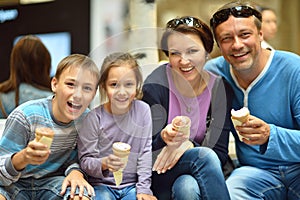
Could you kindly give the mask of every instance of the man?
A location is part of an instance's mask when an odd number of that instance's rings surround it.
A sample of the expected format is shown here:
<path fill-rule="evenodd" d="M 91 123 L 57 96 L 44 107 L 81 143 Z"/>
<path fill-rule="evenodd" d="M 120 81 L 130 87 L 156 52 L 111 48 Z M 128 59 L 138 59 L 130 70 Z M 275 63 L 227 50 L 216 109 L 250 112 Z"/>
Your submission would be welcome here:
<path fill-rule="evenodd" d="M 263 37 L 264 39 L 261 44 L 263 48 L 267 48 L 274 49 L 269 43 L 269 41 L 273 39 L 276 35 L 277 31 L 277 17 L 275 12 L 273 9 L 265 7 L 262 7 L 260 13 L 261 11 L 262 17 L 262 27 L 261 29 L 263 33 Z"/>
<path fill-rule="evenodd" d="M 206 68 L 225 77 L 235 91 L 232 104 L 234 109 L 239 109 L 247 106 L 251 114 L 247 122 L 235 129 L 245 138 L 240 141 L 234 128 L 232 130 L 236 141 L 236 151 L 241 167 L 235 169 L 226 182 L 232 200 L 244 199 L 300 199 L 300 92 L 300 57 L 292 53 L 282 51 L 262 49 L 261 43 L 263 39 L 261 29 L 261 14 L 248 3 L 237 1 L 225 5 L 214 14 L 210 22 L 217 43 L 223 56 L 212 60 L 207 64 Z"/>

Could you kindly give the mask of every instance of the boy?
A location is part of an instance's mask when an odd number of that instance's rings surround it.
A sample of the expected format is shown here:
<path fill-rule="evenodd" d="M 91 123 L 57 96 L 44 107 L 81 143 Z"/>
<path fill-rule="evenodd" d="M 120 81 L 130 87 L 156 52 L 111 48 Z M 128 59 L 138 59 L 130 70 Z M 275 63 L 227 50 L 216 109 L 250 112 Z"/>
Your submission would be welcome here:
<path fill-rule="evenodd" d="M 53 97 L 30 101 L 23 104 L 14 110 L 8 117 L 0 144 L 0 199 L 13 199 L 57 199 L 78 198 L 87 199 L 95 193 L 92 188 L 87 182 L 77 163 L 77 131 L 80 125 L 82 118 L 86 115 L 88 106 L 94 97 L 96 93 L 98 82 L 100 76 L 98 68 L 92 60 L 84 55 L 75 54 L 65 57 L 59 64 L 55 76 L 51 82 L 51 88 L 54 93 Z M 54 137 L 51 147 L 39 142 L 35 138 L 35 129 L 38 127 L 48 127 L 54 131 Z M 69 185 L 70 187 L 68 192 L 65 191 Z"/>

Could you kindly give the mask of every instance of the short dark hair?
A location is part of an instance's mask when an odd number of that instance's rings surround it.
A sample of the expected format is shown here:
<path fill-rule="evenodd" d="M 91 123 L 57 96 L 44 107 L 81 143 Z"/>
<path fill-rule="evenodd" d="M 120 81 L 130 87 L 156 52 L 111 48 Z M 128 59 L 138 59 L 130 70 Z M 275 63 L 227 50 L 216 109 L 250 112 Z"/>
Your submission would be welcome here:
<path fill-rule="evenodd" d="M 261 28 L 262 17 L 260 12 L 257 9 L 257 5 L 252 2 L 248 1 L 237 0 L 226 4 L 224 5 L 215 12 L 210 20 L 210 26 L 213 32 L 214 36 L 216 36 L 215 34 L 215 30 L 217 26 L 226 21 L 230 15 L 232 15 L 236 17 L 242 17 L 247 18 L 251 16 L 254 16 L 255 21 L 254 22 L 258 30 L 262 29 Z"/>

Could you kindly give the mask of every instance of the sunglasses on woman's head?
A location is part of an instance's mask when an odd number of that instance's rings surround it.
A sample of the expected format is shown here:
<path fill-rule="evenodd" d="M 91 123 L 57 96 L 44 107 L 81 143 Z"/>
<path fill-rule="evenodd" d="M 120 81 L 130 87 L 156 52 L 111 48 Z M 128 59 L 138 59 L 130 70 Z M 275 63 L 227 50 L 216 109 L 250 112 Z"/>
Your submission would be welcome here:
<path fill-rule="evenodd" d="M 203 27 L 201 21 L 196 18 L 192 17 L 181 17 L 183 18 L 178 18 L 170 20 L 167 24 L 167 28 L 172 28 L 172 29 L 176 28 L 180 25 L 185 25 L 190 27 L 201 28 Z"/>
<path fill-rule="evenodd" d="M 230 15 L 233 15 L 235 17 L 237 17 L 246 18 L 254 15 L 257 18 L 261 21 L 262 21 L 262 18 L 261 13 L 254 9 L 248 6 L 238 6 L 230 8 L 229 8 L 218 11 L 214 14 L 210 21 L 210 25 L 213 29 L 214 28 L 228 19 Z"/>

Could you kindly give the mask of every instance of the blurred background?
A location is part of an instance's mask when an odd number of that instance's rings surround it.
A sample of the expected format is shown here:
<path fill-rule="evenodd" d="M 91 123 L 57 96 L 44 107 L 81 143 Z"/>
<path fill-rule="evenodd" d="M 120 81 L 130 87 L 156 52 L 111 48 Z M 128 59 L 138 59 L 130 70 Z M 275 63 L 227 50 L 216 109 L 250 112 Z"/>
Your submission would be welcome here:
<path fill-rule="evenodd" d="M 1 69 L 0 78 L 0 83 L 9 77 L 9 60 L 11 49 L 20 36 L 28 34 L 33 34 L 39 36 L 50 51 L 52 58 L 52 70 L 51 74 L 53 77 L 58 62 L 64 57 L 72 53 L 81 53 L 92 56 L 97 60 L 97 64 L 101 66 L 103 57 L 110 52 L 126 50 L 139 55 L 144 77 L 146 77 L 157 65 L 159 61 L 164 60 L 162 55 L 158 50 L 160 35 L 167 21 L 178 16 L 190 15 L 198 17 L 208 23 L 211 16 L 219 7 L 230 1 L 224 0 L 112 0 L 0 0 L 0 65 Z M 276 37 L 269 42 L 275 49 L 286 50 L 300 54 L 300 0 L 254 0 L 254 2 L 260 5 L 269 7 L 275 10 L 277 16 L 278 30 Z M 211 57 L 219 55 L 218 48 L 216 45 Z"/>

